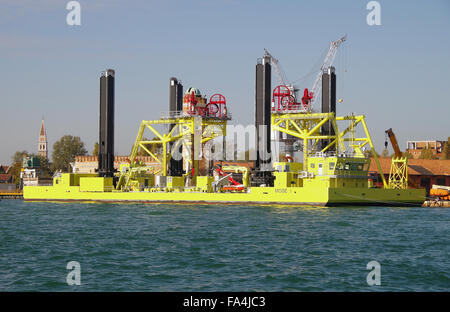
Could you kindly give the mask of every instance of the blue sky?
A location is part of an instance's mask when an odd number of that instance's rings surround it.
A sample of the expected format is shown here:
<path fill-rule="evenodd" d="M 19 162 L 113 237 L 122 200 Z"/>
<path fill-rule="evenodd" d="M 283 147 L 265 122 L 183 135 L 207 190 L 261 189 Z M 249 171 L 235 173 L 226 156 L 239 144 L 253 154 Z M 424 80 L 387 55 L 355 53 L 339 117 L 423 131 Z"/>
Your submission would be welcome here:
<path fill-rule="evenodd" d="M 1 0 L 0 5 L 0 163 L 8 163 L 16 149 L 36 152 L 41 119 L 45 117 L 50 148 L 62 135 L 69 134 L 80 136 L 90 152 L 98 138 L 98 81 L 100 72 L 108 67 L 116 70 L 116 154 L 128 155 L 141 119 L 156 119 L 168 106 L 168 82 L 171 75 L 181 79 L 185 87 L 195 86 L 208 95 L 218 92 L 225 94 L 235 123 L 253 124 L 254 96 L 254 68 L 257 58 L 262 56 L 264 47 L 279 59 L 290 81 L 296 81 L 315 69 L 314 65 L 320 64 L 330 42 L 347 33 L 348 39 L 339 51 L 335 64 L 338 76 L 338 97 L 345 99 L 338 107 L 338 114 L 365 114 L 377 150 L 381 151 L 384 144 L 384 131 L 392 126 L 403 150 L 407 139 L 446 139 L 450 134 L 450 102 L 448 94 L 450 83 L 450 1 L 443 0 L 423 1 L 381 1 L 381 26 L 368 26 L 366 22 L 366 0 L 319 1 L 266 1 L 244 0 L 163 1 L 81 0 L 81 26 L 67 26 L 66 21 L 66 0 Z M 314 74 L 297 82 L 301 88 L 312 86 Z"/>

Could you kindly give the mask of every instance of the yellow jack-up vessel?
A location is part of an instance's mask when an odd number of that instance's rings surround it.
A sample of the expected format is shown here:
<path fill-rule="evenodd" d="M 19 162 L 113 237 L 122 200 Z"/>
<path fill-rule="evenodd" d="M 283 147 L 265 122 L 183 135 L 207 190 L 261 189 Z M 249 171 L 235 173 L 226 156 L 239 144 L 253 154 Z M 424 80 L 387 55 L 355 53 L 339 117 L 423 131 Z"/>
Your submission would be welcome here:
<path fill-rule="evenodd" d="M 322 72 L 322 112 L 313 112 L 308 96 L 298 104 L 293 94 L 286 100 L 286 93 L 280 93 L 281 88 L 277 87 L 271 99 L 270 73 L 271 69 L 270 59 L 266 56 L 256 64 L 255 118 L 256 134 L 256 160 L 252 168 L 224 163 L 220 166 L 201 152 L 207 144 L 215 143 L 214 147 L 227 145 L 219 140 L 227 135 L 227 121 L 231 119 L 231 113 L 227 111 L 225 98 L 217 93 L 208 102 L 197 89 L 189 88 L 183 97 L 181 83 L 175 78 L 170 79 L 170 111 L 157 120 L 142 120 L 129 160 L 129 164 L 121 165 L 119 172 L 114 172 L 114 70 L 107 70 L 100 76 L 100 127 L 99 168 L 97 174 L 61 173 L 54 175 L 52 186 L 24 186 L 24 200 L 53 201 L 145 202 L 229 204 L 261 204 L 327 206 L 350 205 L 415 205 L 420 206 L 425 200 L 425 189 L 407 189 L 406 159 L 394 159 L 390 179 L 386 181 L 383 174 L 363 115 L 336 117 L 336 77 L 332 66 Z M 375 187 L 368 176 L 371 154 L 380 172 L 384 187 Z M 136 156 L 143 150 L 160 164 L 158 168 L 147 167 L 137 161 Z M 269 155 L 274 141 L 282 141 L 293 154 Z M 154 139 L 145 139 L 144 132 L 149 130 Z M 221 151 L 216 159 L 223 160 L 225 151 Z"/>

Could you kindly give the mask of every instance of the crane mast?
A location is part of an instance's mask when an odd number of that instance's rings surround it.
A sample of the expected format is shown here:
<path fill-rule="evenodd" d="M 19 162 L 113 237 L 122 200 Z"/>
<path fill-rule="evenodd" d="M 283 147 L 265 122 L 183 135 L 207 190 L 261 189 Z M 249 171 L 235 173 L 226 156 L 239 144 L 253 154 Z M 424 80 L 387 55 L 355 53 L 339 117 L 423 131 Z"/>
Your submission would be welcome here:
<path fill-rule="evenodd" d="M 394 151 L 394 154 L 396 158 L 400 158 L 402 157 L 402 153 L 399 147 L 398 142 L 392 128 L 389 129 L 384 132 L 388 135 L 389 138 Z"/>
<path fill-rule="evenodd" d="M 327 54 L 316 79 L 311 90 L 313 97 L 311 100 L 311 105 L 313 104 L 319 93 L 321 86 L 322 74 L 328 67 L 332 65 L 336 56 L 337 50 L 340 45 L 346 40 L 347 36 L 346 33 L 344 36 L 339 39 L 335 41 L 331 41 L 329 49 Z"/>
<path fill-rule="evenodd" d="M 297 98 L 297 93 L 299 90 L 297 87 L 290 83 L 289 84 L 285 74 L 282 70 L 280 65 L 279 64 L 279 60 L 274 57 L 265 49 L 264 48 L 265 56 L 265 57 L 269 57 L 271 61 L 271 64 L 274 66 L 278 76 L 280 83 L 280 85 L 285 86 L 288 88 L 295 101 Z"/>
<path fill-rule="evenodd" d="M 278 63 L 279 63 L 278 59 L 277 59 L 270 54 L 266 49 L 264 49 L 265 55 L 266 56 L 270 58 L 271 62 L 274 66 L 275 68 L 280 81 L 281 85 L 286 85 L 286 82 L 287 80 L 285 76 L 281 71 Z"/>

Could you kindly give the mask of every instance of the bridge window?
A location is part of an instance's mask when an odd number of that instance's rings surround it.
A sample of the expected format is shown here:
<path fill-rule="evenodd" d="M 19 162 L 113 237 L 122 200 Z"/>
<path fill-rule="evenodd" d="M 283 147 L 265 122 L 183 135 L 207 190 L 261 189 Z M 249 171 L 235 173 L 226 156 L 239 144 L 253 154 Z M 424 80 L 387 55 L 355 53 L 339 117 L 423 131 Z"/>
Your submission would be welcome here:
<path fill-rule="evenodd" d="M 333 170 L 335 166 L 335 163 L 334 162 L 330 162 L 329 165 L 329 170 Z"/>

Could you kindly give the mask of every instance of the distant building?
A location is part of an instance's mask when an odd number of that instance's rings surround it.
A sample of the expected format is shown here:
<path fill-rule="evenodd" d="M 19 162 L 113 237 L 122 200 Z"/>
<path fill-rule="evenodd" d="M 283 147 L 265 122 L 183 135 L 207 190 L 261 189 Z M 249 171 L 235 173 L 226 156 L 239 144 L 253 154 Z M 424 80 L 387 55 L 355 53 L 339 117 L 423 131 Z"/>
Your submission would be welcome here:
<path fill-rule="evenodd" d="M 20 174 L 21 182 L 21 187 L 19 188 L 22 188 L 22 186 L 35 186 L 39 185 L 39 177 L 41 174 L 41 170 L 40 159 L 37 157 L 29 157 L 27 156 L 23 158 L 22 164 L 22 168 Z"/>
<path fill-rule="evenodd" d="M 10 166 L 0 165 L 0 192 L 11 192 L 16 190 L 16 184 L 12 182 L 14 181 L 13 177 L 11 173 L 9 173 L 11 167 Z"/>
<path fill-rule="evenodd" d="M 13 183 L 13 178 L 11 174 L 0 174 L 0 192 L 14 192 L 16 189 L 16 185 L 17 184 Z"/>
<path fill-rule="evenodd" d="M 443 150 L 444 145 L 446 141 L 432 140 L 428 140 L 424 141 L 407 141 L 406 147 L 406 151 L 410 153 L 413 157 L 414 159 L 418 159 L 423 149 L 428 148 L 430 148 L 435 156 L 438 158 L 440 157 Z"/>
<path fill-rule="evenodd" d="M 38 155 L 48 159 L 48 144 L 46 132 L 44 122 L 42 119 L 40 133 L 39 137 L 38 150 Z"/>
<path fill-rule="evenodd" d="M 78 173 L 95 173 L 98 168 L 98 156 L 76 156 L 75 161 L 73 167 L 73 172 Z M 142 162 L 147 166 L 151 166 L 158 170 L 162 166 L 157 162 L 150 156 L 137 156 L 136 159 Z M 118 170 L 121 164 L 129 163 L 128 156 L 114 156 L 114 168 Z"/>
<path fill-rule="evenodd" d="M 39 185 L 39 178 L 38 173 L 39 175 L 39 170 L 35 169 L 30 169 L 26 168 L 21 171 L 21 175 L 20 176 L 22 180 L 22 185 L 25 186 L 35 186 Z"/>

